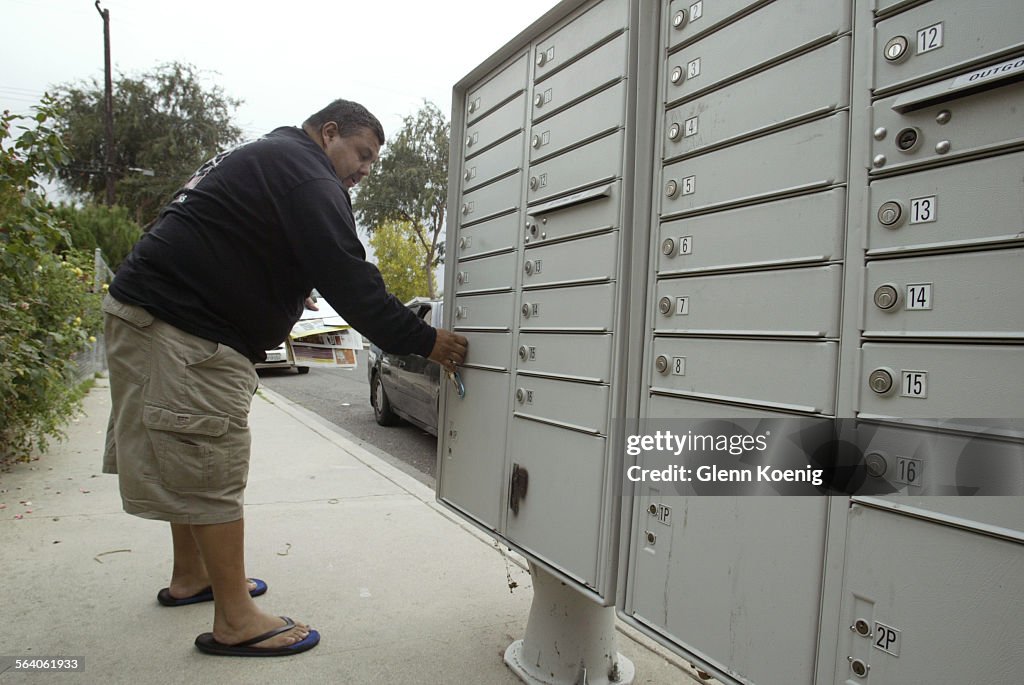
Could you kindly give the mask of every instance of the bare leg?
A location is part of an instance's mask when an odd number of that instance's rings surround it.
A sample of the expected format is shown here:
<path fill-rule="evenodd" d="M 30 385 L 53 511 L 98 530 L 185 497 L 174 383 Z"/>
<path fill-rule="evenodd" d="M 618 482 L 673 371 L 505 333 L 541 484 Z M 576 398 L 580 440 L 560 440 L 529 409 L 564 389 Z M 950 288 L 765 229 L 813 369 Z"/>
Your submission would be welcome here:
<path fill-rule="evenodd" d="M 172 574 L 169 586 L 171 596 L 179 599 L 189 597 L 208 587 L 210 583 L 206 567 L 201 555 L 190 526 L 186 524 L 172 524 L 171 529 L 174 557 Z"/>
<path fill-rule="evenodd" d="M 237 644 L 285 624 L 280 617 L 260 611 L 249 594 L 244 566 L 244 521 L 240 519 L 230 523 L 205 525 L 194 525 L 190 527 L 201 556 L 204 561 L 214 593 L 214 615 L 213 635 L 216 640 L 224 644 Z M 310 633 L 307 625 L 297 622 L 295 628 L 257 644 L 262 647 L 286 646 L 301 641 Z"/>

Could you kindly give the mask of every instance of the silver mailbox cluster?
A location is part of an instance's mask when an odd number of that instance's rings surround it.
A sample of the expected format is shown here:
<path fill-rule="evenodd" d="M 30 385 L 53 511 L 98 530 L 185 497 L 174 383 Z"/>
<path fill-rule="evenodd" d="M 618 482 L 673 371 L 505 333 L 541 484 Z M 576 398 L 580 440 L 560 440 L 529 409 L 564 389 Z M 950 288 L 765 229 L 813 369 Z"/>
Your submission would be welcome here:
<path fill-rule="evenodd" d="M 460 209 L 456 241 L 453 328 L 468 337 L 471 345 L 463 375 L 467 393 L 464 401 L 447 399 L 443 430 L 439 494 L 477 521 L 602 596 L 608 591 L 610 562 L 606 534 L 616 523 L 618 508 L 609 505 L 614 460 L 609 457 L 609 428 L 618 363 L 618 294 L 624 269 L 622 220 L 627 208 L 621 188 L 632 183 L 626 132 L 628 104 L 627 61 L 630 53 L 629 2 L 608 0 L 576 11 L 534 39 L 473 86 L 457 104 L 462 111 L 461 183 L 453 193 Z"/>
<path fill-rule="evenodd" d="M 972 682 L 981 671 L 993 682 L 1014 681 L 1024 648 L 1011 608 L 1024 602 L 1019 570 L 1024 553 L 1024 507 L 1020 498 L 942 497 L 963 492 L 997 493 L 1024 487 L 1024 198 L 1024 16 L 1017 0 L 566 0 L 456 87 L 452 130 L 467 143 L 451 196 L 463 211 L 448 240 L 459 276 L 448 283 L 458 305 L 452 324 L 472 338 L 465 401 L 448 393 L 440 455 L 439 498 L 582 589 L 618 605 L 621 617 L 729 683 L 843 683 Z M 657 482 L 620 485 L 622 451 L 617 416 L 645 421 L 751 418 L 846 419 L 844 436 L 865 454 L 865 478 L 891 494 L 845 497 L 679 497 L 701 491 Z M 484 135 L 485 121 L 512 106 L 500 134 Z M 664 454 L 647 453 L 635 458 L 645 469 L 671 466 Z M 498 82 L 509 84 L 488 104 L 479 96 Z M 619 532 L 610 520 L 623 501 Z M 969 659 L 947 658 L 952 645 Z"/>

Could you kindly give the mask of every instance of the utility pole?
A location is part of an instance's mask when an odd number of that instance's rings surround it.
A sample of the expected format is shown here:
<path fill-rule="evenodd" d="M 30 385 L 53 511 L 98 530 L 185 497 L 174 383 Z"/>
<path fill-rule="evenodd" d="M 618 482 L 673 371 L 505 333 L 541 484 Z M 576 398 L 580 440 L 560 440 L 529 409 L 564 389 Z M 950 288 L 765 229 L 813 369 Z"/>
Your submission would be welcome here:
<path fill-rule="evenodd" d="M 99 0 L 95 0 L 95 6 L 103 20 L 104 24 L 105 85 L 105 157 L 104 171 L 106 184 L 106 206 L 111 206 L 115 203 L 114 151 L 113 108 L 110 39 L 110 11 L 101 9 Z"/>

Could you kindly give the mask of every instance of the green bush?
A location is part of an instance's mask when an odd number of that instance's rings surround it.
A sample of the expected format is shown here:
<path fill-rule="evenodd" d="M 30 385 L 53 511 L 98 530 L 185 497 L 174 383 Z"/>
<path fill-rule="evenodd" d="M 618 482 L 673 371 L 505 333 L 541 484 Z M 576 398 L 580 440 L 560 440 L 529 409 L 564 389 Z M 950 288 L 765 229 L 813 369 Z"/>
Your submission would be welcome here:
<path fill-rule="evenodd" d="M 81 397 L 73 382 L 74 357 L 100 328 L 99 293 L 93 293 L 92 255 L 72 249 L 60 254 L 57 249 L 72 242 L 61 226 L 37 179 L 52 172 L 65 157 L 64 146 L 46 122 L 53 115 L 52 102 L 46 97 L 34 117 L 17 116 L 5 110 L 0 118 L 0 466 L 12 460 L 27 460 L 34 449 L 45 449 L 49 438 L 61 435 L 61 428 L 77 409 Z M 20 131 L 15 138 L 12 128 Z M 33 126 L 19 125 L 31 121 Z"/>
<path fill-rule="evenodd" d="M 127 208 L 115 205 L 111 207 L 102 205 L 88 204 L 83 207 L 61 204 L 56 211 L 56 216 L 62 221 L 68 232 L 74 248 L 92 253 L 98 247 L 111 268 L 116 271 L 121 261 L 127 256 L 142 233 L 142 228 L 131 218 Z"/>

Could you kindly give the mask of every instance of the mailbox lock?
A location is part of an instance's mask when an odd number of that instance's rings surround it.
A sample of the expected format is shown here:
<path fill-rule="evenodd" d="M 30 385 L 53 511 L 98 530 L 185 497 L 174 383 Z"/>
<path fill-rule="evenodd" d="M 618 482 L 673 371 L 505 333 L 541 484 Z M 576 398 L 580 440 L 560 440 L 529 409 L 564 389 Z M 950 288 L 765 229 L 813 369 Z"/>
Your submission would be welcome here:
<path fill-rule="evenodd" d="M 673 180 L 669 180 L 665 186 L 665 195 L 670 198 L 674 198 L 678 195 L 679 191 L 679 185 L 677 181 Z"/>
<path fill-rule="evenodd" d="M 886 60 L 894 63 L 902 61 L 909 53 L 909 41 L 905 36 L 899 35 L 892 38 L 885 44 L 883 52 Z"/>
<path fill-rule="evenodd" d="M 673 307 L 671 298 L 665 297 L 660 298 L 658 307 L 661 314 L 668 316 L 672 311 Z"/>
<path fill-rule="evenodd" d="M 658 372 L 664 374 L 668 372 L 670 365 L 668 357 L 664 355 L 659 355 L 656 359 L 655 363 L 655 367 Z"/>
<path fill-rule="evenodd" d="M 861 678 L 866 677 L 870 667 L 862 659 L 849 657 L 850 664 L 850 668 L 855 675 Z"/>
<path fill-rule="evenodd" d="M 656 536 L 653 532 L 649 531 L 645 531 L 646 542 L 650 545 L 656 544 Z"/>
<path fill-rule="evenodd" d="M 531 275 L 534 270 L 534 265 L 532 261 L 526 261 L 524 265 L 524 270 L 527 275 Z"/>
<path fill-rule="evenodd" d="M 464 180 L 468 181 L 472 179 L 472 175 L 471 171 L 467 170 L 464 175 Z"/>
<path fill-rule="evenodd" d="M 883 455 L 873 452 L 865 456 L 865 463 L 867 472 L 871 477 L 879 478 L 883 476 L 887 469 L 887 463 Z M 855 623 L 854 628 L 857 632 L 863 636 L 867 636 L 870 631 L 867 627 L 867 623 L 862 619 L 858 619 Z"/>
<path fill-rule="evenodd" d="M 527 361 L 529 356 L 529 348 L 523 344 L 519 349 L 519 356 L 522 361 Z"/>
<path fill-rule="evenodd" d="M 530 178 L 529 182 L 529 186 L 531 190 L 536 190 L 539 186 L 539 182 L 538 178 L 534 176 Z"/>
<path fill-rule="evenodd" d="M 676 66 L 672 71 L 670 79 L 672 83 L 678 85 L 683 79 L 684 71 L 682 66 Z"/>
<path fill-rule="evenodd" d="M 536 59 L 536 66 L 543 66 L 547 61 L 547 57 L 546 53 L 542 50 L 537 52 Z"/>
<path fill-rule="evenodd" d="M 464 203 L 461 208 L 462 214 L 466 215 L 470 212 L 468 203 Z"/>
<path fill-rule="evenodd" d="M 675 250 L 675 241 L 671 238 L 666 238 L 661 245 L 661 250 L 664 255 L 669 256 L 673 254 Z"/>
<path fill-rule="evenodd" d="M 898 225 L 903 217 L 903 209 L 900 203 L 893 201 L 887 201 L 880 206 L 877 212 L 878 221 L 884 226 L 892 228 Z"/>
<path fill-rule="evenodd" d="M 681 126 L 677 123 L 673 123 L 669 129 L 668 136 L 671 140 L 675 141 L 679 138 L 681 131 Z"/>
<path fill-rule="evenodd" d="M 464 237 L 460 237 L 459 242 L 459 248 L 463 250 L 466 246 L 466 238 Z"/>
<path fill-rule="evenodd" d="M 909 127 L 901 130 L 896 136 L 896 144 L 898 149 L 903 152 L 908 153 L 912 152 L 916 150 L 920 141 L 920 131 L 914 127 Z"/>
<path fill-rule="evenodd" d="M 517 401 L 521 404 L 525 402 L 526 396 L 526 391 L 522 388 L 518 388 L 516 391 L 516 397 Z"/>
<path fill-rule="evenodd" d="M 870 637 L 871 630 L 870 625 L 866 619 L 858 618 L 851 627 L 857 634 L 863 637 Z"/>
<path fill-rule="evenodd" d="M 536 149 L 541 146 L 541 137 L 538 135 L 533 135 L 531 139 L 531 145 Z"/>
<path fill-rule="evenodd" d="M 467 314 L 467 308 L 463 306 L 458 306 L 456 309 L 456 318 L 461 319 L 465 318 Z"/>
<path fill-rule="evenodd" d="M 535 107 L 542 107 L 544 100 L 544 95 L 539 93 L 535 95 L 534 101 Z"/>
<path fill-rule="evenodd" d="M 885 284 L 880 286 L 875 290 L 873 298 L 874 303 L 879 309 L 886 310 L 891 310 L 899 303 L 899 292 L 895 286 L 891 284 Z"/>
<path fill-rule="evenodd" d="M 464 284 L 466 279 L 466 275 L 465 272 L 458 272 L 457 277 L 457 283 L 460 285 Z"/>
<path fill-rule="evenodd" d="M 682 29 L 686 25 L 688 18 L 688 13 L 684 10 L 679 10 L 673 17 L 672 22 L 673 28 L 678 29 Z"/>
<path fill-rule="evenodd" d="M 524 303 L 521 308 L 521 313 L 524 318 L 529 318 L 531 314 L 531 305 L 528 303 Z"/>
<path fill-rule="evenodd" d="M 468 112 L 472 114 L 473 113 L 477 110 L 478 102 L 476 101 L 471 101 L 469 104 L 468 108 Z"/>
<path fill-rule="evenodd" d="M 649 514 L 654 515 L 656 515 L 658 511 L 657 506 L 657 505 L 653 503 L 649 505 L 648 510 Z"/>
<path fill-rule="evenodd" d="M 885 368 L 878 368 L 871 372 L 869 376 L 868 383 L 872 391 L 880 395 L 885 395 L 892 391 L 894 384 L 894 373 L 891 369 Z"/>

